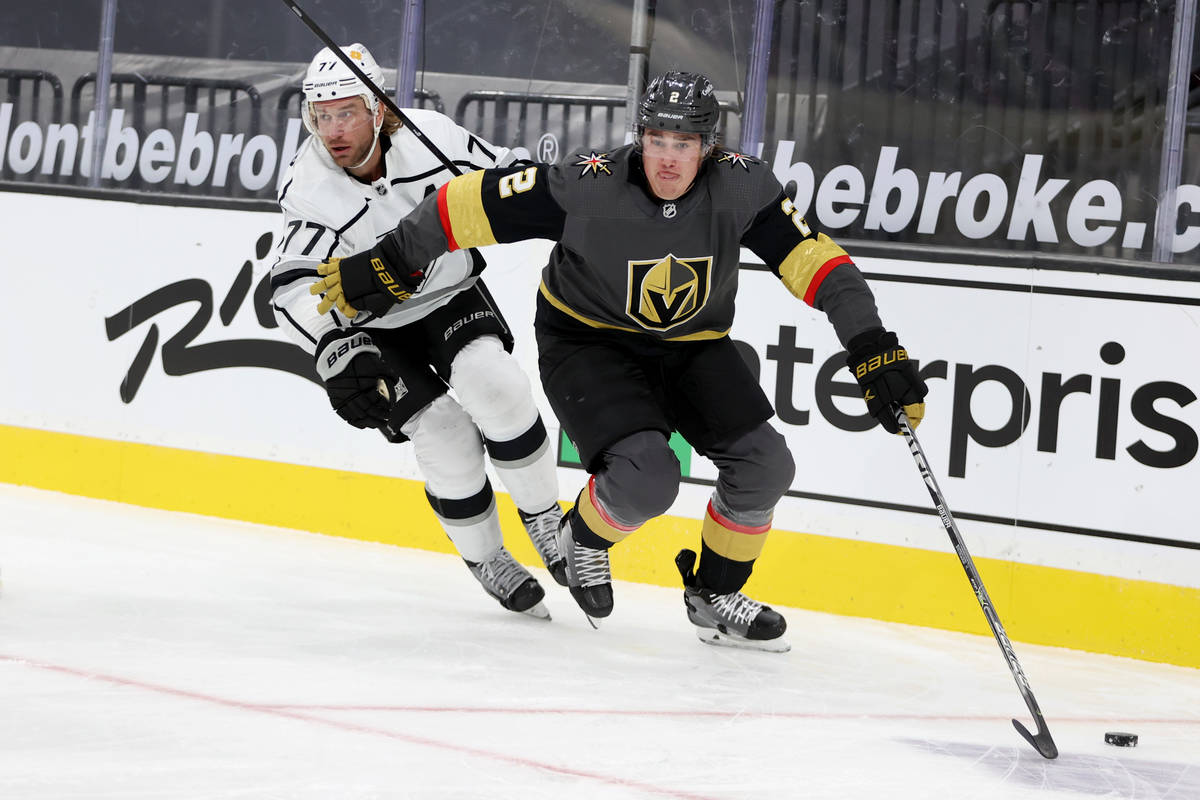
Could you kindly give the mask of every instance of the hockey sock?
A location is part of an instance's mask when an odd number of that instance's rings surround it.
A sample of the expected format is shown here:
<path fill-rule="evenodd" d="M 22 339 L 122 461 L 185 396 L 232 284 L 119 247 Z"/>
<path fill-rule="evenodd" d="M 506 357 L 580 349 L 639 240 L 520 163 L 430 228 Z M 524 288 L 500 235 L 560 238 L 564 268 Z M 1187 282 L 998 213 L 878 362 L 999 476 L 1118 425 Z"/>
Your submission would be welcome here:
<path fill-rule="evenodd" d="M 572 529 L 576 542 L 595 548 L 601 547 L 606 549 L 621 541 L 637 529 L 640 525 L 630 526 L 620 524 L 609 515 L 597 497 L 595 490 L 595 478 L 593 475 L 580 493 L 573 510 Z M 588 533 L 596 543 L 592 543 L 583 537 Z M 575 521 L 576 518 L 584 524 L 578 526 Z"/>

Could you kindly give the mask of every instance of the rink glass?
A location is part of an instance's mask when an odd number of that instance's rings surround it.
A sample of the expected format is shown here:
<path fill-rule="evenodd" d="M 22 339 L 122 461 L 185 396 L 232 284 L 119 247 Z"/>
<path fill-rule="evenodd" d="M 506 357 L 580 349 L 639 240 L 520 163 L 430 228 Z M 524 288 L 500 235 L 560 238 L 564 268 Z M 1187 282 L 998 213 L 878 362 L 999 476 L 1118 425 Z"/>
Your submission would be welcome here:
<path fill-rule="evenodd" d="M 907 0 L 868 7 L 867 0 L 801 0 L 770 5 L 766 28 L 756 27 L 757 0 L 661 0 L 651 27 L 647 72 L 684 69 L 706 73 L 719 90 L 722 142 L 767 159 L 801 208 L 841 241 L 947 246 L 972 250 L 1145 260 L 1151 256 L 1162 168 L 1172 47 L 1176 40 L 1175 4 L 1106 1 L 1025 3 L 984 0 Z M 0 181 L 43 186 L 87 186 L 102 191 L 173 195 L 270 208 L 283 168 L 307 133 L 300 124 L 300 77 L 321 42 L 278 0 L 196 3 L 179 0 L 45 0 L 0 28 L 0 85 L 5 86 Z M 406 57 L 415 65 L 413 88 L 400 105 L 440 110 L 493 143 L 522 147 L 531 158 L 553 162 L 581 148 L 604 153 L 628 140 L 627 93 L 636 4 L 553 0 L 499 4 L 425 4 L 420 19 L 406 27 L 405 4 L 381 4 L 374 0 L 309 0 L 300 5 L 338 42 L 364 41 L 383 67 L 390 93 Z M 1200 264 L 1200 99 L 1193 97 L 1182 145 L 1177 264 Z M 101 138 L 88 123 L 106 67 L 109 127 Z M 761 111 L 762 143 L 741 141 L 751 84 Z M 91 178 L 92 148 L 100 141 L 102 168 L 99 180 Z M 105 37 L 104 14 L 115 7 L 113 35 Z M 750 81 L 761 62 L 765 81 Z M 1187 92 L 1186 70 L 1176 79 Z"/>

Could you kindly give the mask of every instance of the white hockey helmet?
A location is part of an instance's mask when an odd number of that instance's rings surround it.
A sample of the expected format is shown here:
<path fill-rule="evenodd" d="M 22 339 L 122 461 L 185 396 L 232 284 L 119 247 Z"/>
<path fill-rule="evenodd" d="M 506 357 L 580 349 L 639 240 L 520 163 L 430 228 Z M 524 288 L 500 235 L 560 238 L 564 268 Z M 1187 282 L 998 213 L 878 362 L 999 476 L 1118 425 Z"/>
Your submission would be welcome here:
<path fill-rule="evenodd" d="M 306 71 L 302 85 L 304 99 L 302 120 L 310 133 L 316 134 L 313 103 L 356 96 L 362 96 L 368 110 L 374 114 L 379 106 L 378 98 L 330 48 L 326 47 L 317 53 Z M 359 42 L 340 48 L 380 90 L 384 89 L 384 72 L 368 49 Z"/>

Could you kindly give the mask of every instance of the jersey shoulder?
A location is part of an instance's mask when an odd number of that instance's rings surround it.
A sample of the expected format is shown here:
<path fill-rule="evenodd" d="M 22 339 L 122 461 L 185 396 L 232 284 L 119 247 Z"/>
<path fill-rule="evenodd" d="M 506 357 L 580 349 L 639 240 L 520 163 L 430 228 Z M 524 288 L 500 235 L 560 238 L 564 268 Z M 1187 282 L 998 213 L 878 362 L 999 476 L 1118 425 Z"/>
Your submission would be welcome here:
<path fill-rule="evenodd" d="M 278 201 L 283 211 L 297 217 L 327 224 L 337 218 L 343 206 L 349 204 L 357 207 L 361 202 L 356 198 L 348 197 L 346 191 L 346 174 L 332 162 L 327 153 L 311 135 L 300 147 L 284 178 Z"/>
<path fill-rule="evenodd" d="M 450 118 L 444 114 L 430 109 L 407 108 L 401 109 L 410 123 L 431 138 L 440 135 L 445 135 L 459 131 L 460 127 Z M 410 125 L 404 124 L 400 130 L 404 130 Z"/>
<path fill-rule="evenodd" d="M 493 143 L 481 135 L 463 127 L 444 114 L 428 109 L 403 109 L 409 124 L 403 125 L 392 137 L 401 152 L 417 159 L 428 159 L 436 162 L 441 160 L 431 153 L 414 130 L 418 131 L 446 156 L 466 171 L 510 163 L 513 159 L 509 148 Z"/>
<path fill-rule="evenodd" d="M 719 149 L 711 155 L 707 169 L 708 177 L 718 203 L 723 204 L 755 211 L 774 199 L 782 189 L 768 163 L 758 158 L 726 149 Z"/>
<path fill-rule="evenodd" d="M 591 147 L 578 150 L 561 159 L 551 167 L 551 191 L 560 206 L 571 213 L 587 216 L 622 216 L 628 204 L 623 195 L 633 187 L 629 180 L 631 145 L 614 148 Z"/>
<path fill-rule="evenodd" d="M 740 171 L 748 174 L 758 170 L 767 168 L 766 162 L 758 158 L 724 148 L 718 148 L 712 153 L 711 158 L 715 166 L 733 171 Z"/>
<path fill-rule="evenodd" d="M 566 175 L 581 179 L 586 178 L 599 179 L 619 177 L 627 170 L 628 160 L 626 154 L 628 147 L 614 148 L 605 148 L 590 147 L 577 150 L 559 160 L 555 166 Z"/>

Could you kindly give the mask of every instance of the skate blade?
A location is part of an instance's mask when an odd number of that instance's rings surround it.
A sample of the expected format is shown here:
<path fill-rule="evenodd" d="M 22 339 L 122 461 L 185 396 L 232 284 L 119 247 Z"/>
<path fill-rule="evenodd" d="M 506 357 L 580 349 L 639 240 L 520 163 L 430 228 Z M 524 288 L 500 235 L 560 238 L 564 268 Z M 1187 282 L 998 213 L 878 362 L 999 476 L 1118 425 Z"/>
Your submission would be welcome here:
<path fill-rule="evenodd" d="M 538 619 L 549 621 L 553 618 L 543 602 L 539 601 L 537 604 L 519 613 Z"/>
<path fill-rule="evenodd" d="M 703 643 L 715 646 L 747 650 L 755 650 L 767 652 L 785 653 L 791 650 L 790 644 L 782 638 L 767 640 L 751 640 L 724 634 L 717 630 L 706 628 L 696 628 L 697 638 Z"/>

